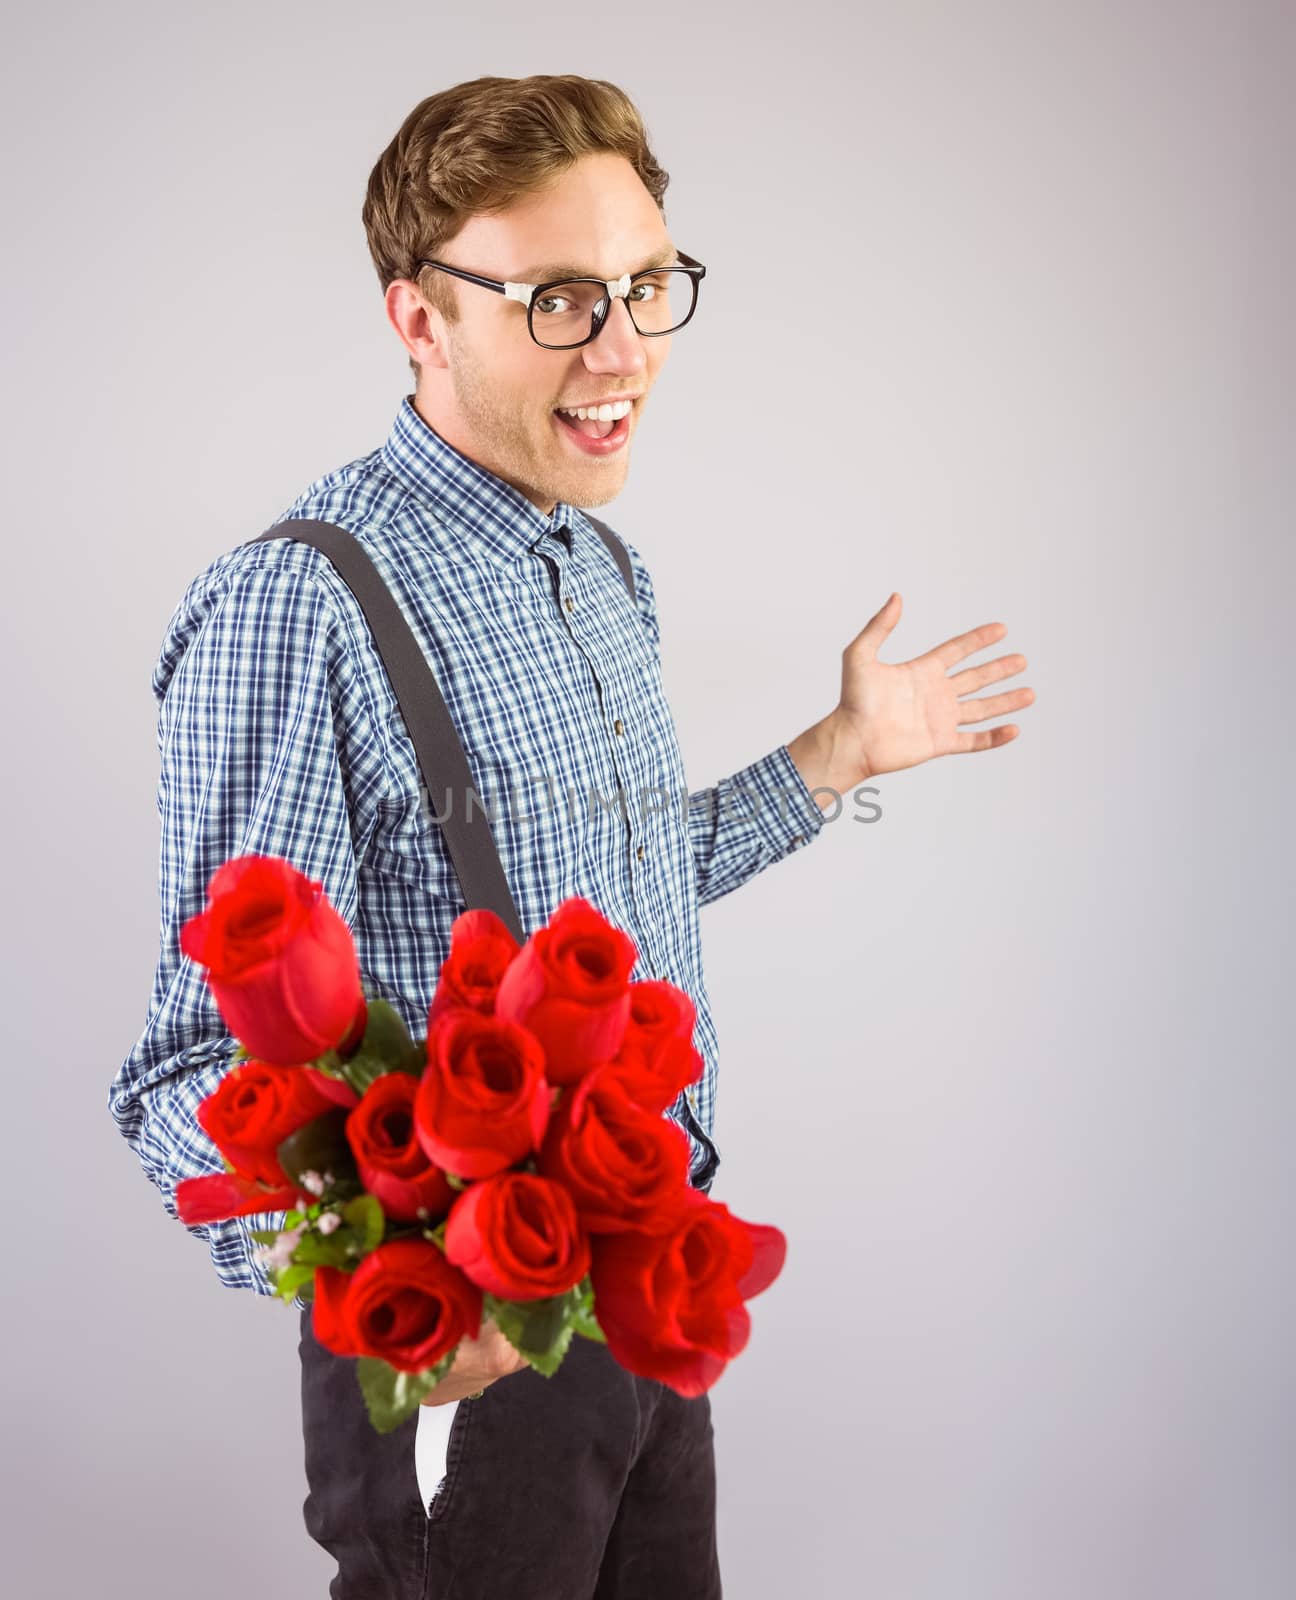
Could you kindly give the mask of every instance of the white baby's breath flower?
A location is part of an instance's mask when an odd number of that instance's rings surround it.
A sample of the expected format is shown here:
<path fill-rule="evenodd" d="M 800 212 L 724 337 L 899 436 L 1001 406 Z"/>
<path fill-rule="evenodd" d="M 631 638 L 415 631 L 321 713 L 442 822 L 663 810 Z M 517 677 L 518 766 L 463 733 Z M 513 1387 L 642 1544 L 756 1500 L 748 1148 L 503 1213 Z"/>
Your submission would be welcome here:
<path fill-rule="evenodd" d="M 325 1179 L 318 1173 L 313 1170 L 306 1170 L 301 1174 L 300 1181 L 302 1186 L 311 1194 L 317 1197 L 323 1192 L 325 1185 Z"/>
<path fill-rule="evenodd" d="M 273 1245 L 268 1250 L 266 1264 L 282 1269 L 291 1265 L 292 1255 L 305 1229 L 305 1224 L 292 1229 L 281 1232 Z"/>
<path fill-rule="evenodd" d="M 336 1211 L 324 1210 L 317 1220 L 316 1226 L 320 1233 L 326 1235 L 335 1230 L 341 1223 L 341 1217 Z"/>

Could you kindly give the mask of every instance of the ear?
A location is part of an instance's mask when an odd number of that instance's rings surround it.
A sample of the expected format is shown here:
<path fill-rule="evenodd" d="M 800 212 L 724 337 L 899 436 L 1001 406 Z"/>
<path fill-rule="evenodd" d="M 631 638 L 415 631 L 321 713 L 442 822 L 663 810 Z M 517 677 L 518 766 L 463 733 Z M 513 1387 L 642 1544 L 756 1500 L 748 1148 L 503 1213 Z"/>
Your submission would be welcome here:
<path fill-rule="evenodd" d="M 385 307 L 387 317 L 410 356 L 424 368 L 447 368 L 449 364 L 447 354 L 446 327 L 442 313 L 427 300 L 411 279 L 396 279 L 386 288 Z"/>

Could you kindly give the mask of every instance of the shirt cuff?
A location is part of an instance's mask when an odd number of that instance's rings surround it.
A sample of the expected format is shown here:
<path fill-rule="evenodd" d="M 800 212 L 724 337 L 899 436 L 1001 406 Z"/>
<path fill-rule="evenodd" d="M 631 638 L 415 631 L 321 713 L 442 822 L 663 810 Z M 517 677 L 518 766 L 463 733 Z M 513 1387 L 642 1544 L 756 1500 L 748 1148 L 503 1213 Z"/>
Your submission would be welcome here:
<path fill-rule="evenodd" d="M 786 743 L 720 782 L 722 802 L 741 807 L 750 824 L 776 859 L 806 845 L 818 836 L 826 820 L 824 813 L 816 803 Z M 725 791 L 736 791 L 734 801 L 723 802 Z"/>

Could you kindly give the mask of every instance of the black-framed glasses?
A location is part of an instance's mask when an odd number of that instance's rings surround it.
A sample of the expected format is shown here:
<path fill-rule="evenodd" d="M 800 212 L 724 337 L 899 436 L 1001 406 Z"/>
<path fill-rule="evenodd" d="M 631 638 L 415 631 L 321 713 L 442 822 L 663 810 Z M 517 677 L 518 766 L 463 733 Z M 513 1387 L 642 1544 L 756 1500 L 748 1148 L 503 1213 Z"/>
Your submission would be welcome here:
<path fill-rule="evenodd" d="M 577 348 L 598 337 L 615 298 L 623 298 L 636 330 L 645 337 L 663 336 L 682 329 L 695 312 L 699 283 L 707 267 L 678 250 L 676 262 L 608 281 L 589 278 L 559 279 L 537 285 L 485 277 L 432 259 L 419 259 L 415 268 L 432 267 L 499 293 L 526 305 L 529 336 L 541 347 L 553 349 Z"/>

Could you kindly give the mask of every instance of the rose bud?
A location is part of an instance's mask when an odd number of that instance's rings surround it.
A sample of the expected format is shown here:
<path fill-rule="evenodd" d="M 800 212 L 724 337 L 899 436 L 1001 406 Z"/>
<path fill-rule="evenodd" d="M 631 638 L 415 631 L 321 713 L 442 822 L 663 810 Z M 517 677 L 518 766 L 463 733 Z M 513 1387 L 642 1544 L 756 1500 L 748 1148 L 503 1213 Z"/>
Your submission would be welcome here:
<path fill-rule="evenodd" d="M 381 1243 L 350 1273 L 325 1264 L 316 1268 L 312 1328 L 319 1343 L 339 1356 L 376 1358 L 403 1372 L 419 1373 L 434 1365 L 466 1338 L 480 1336 L 482 1294 L 433 1242 L 408 1237 Z"/>
<path fill-rule="evenodd" d="M 175 1188 L 178 1219 L 190 1226 L 260 1211 L 275 1211 L 296 1206 L 297 1190 L 278 1159 L 278 1148 L 286 1138 L 335 1107 L 335 1099 L 320 1092 L 301 1068 L 275 1066 L 254 1060 L 239 1062 L 224 1073 L 216 1090 L 197 1105 L 196 1120 L 235 1171 L 180 1180 Z M 357 1097 L 349 1090 L 351 1106 Z"/>
<path fill-rule="evenodd" d="M 386 1216 L 399 1222 L 438 1221 L 447 1213 L 455 1193 L 441 1170 L 431 1163 L 415 1132 L 414 1103 L 419 1081 L 407 1072 L 393 1071 L 375 1077 L 346 1122 L 346 1133 L 363 1187 L 378 1199 Z"/>
<path fill-rule="evenodd" d="M 749 1340 L 750 1317 L 743 1302 L 768 1287 L 781 1271 L 786 1256 L 786 1237 L 776 1228 L 745 1222 L 698 1190 L 689 1187 L 679 1218 L 667 1234 L 611 1233 L 593 1236 L 591 1275 L 597 1321 L 617 1362 L 633 1374 L 658 1380 L 688 1399 L 709 1389 Z"/>
<path fill-rule="evenodd" d="M 591 1233 L 634 1230 L 661 1231 L 669 1226 L 680 1209 L 688 1182 L 690 1147 L 688 1137 L 678 1125 L 632 1101 L 612 1064 L 591 1069 L 561 1100 L 552 1115 L 538 1163 L 540 1173 L 562 1183 L 571 1194 L 583 1226 Z"/>
<path fill-rule="evenodd" d="M 503 974 L 521 947 L 503 920 L 494 912 L 484 908 L 475 908 L 459 915 L 452 925 L 450 950 L 440 972 L 429 1010 L 429 1027 L 445 1010 L 455 1007 L 466 1007 L 489 1015 L 493 1013 L 496 991 Z"/>
<path fill-rule="evenodd" d="M 227 1026 L 252 1055 L 270 1064 L 291 1065 L 311 1062 L 332 1048 L 346 1055 L 363 1037 L 367 1013 L 351 930 L 324 896 L 322 883 L 312 881 L 281 858 L 251 855 L 225 862 L 209 879 L 207 909 L 184 922 L 179 939 L 183 953 L 207 968 L 207 980 Z"/>
<path fill-rule="evenodd" d="M 673 1104 L 684 1089 L 701 1078 L 704 1070 L 703 1057 L 690 1042 L 675 1035 L 648 1041 L 628 1057 L 623 1053 L 607 1065 L 607 1070 L 615 1075 L 629 1097 L 646 1110 L 660 1113 Z"/>
<path fill-rule="evenodd" d="M 637 948 L 629 936 L 609 923 L 593 905 L 579 896 L 563 901 L 546 927 L 534 931 L 501 979 L 495 1001 L 495 1016 L 524 1025 L 540 1039 L 546 1058 L 546 1075 L 553 1086 L 575 1083 L 589 1068 L 614 1056 L 622 1043 L 631 1008 L 629 975 L 637 959 Z"/>
<path fill-rule="evenodd" d="M 525 1028 L 467 1009 L 449 1009 L 432 1025 L 427 1041 L 427 1066 L 419 1079 L 414 1102 L 415 1133 L 429 1159 L 441 1170 L 467 1179 L 484 1178 L 510 1167 L 539 1147 L 550 1113 L 550 1090 L 544 1076 L 545 1060 L 539 1041 Z"/>
<path fill-rule="evenodd" d="M 685 990 L 666 980 L 648 979 L 635 981 L 630 987 L 630 1013 L 617 1059 L 628 1062 L 638 1055 L 651 1055 L 663 1039 L 674 1036 L 691 1041 L 696 1021 L 696 1010 L 693 1000 Z"/>
<path fill-rule="evenodd" d="M 573 1288 L 585 1277 L 590 1265 L 589 1242 L 569 1193 L 562 1184 L 527 1172 L 506 1172 L 469 1186 L 456 1197 L 445 1227 L 446 1258 L 458 1266 L 479 1288 L 502 1299 L 522 1301 L 549 1298 Z"/>
<path fill-rule="evenodd" d="M 284 1184 L 293 1181 L 280 1164 L 277 1152 L 283 1141 L 316 1118 L 336 1109 L 336 1099 L 317 1090 L 314 1080 L 297 1068 L 271 1065 L 257 1060 L 237 1062 L 222 1078 L 216 1090 L 197 1106 L 197 1120 L 224 1157 L 240 1172 L 269 1184 Z M 354 1106 L 357 1098 L 352 1091 L 350 1104 Z"/>

